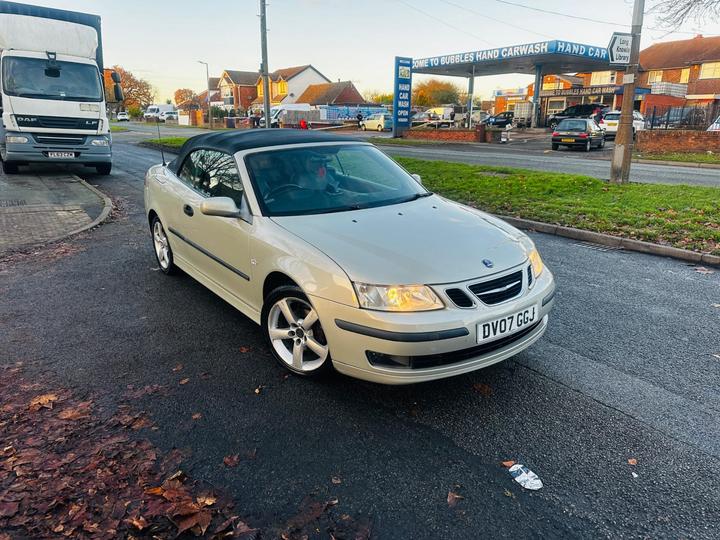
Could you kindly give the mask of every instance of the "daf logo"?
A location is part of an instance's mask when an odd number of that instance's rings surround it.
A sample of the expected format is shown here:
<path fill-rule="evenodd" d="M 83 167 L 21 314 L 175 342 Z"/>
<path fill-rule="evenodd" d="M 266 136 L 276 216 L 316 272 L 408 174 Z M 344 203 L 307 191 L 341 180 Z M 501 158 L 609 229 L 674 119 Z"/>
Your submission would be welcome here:
<path fill-rule="evenodd" d="M 30 122 L 36 122 L 37 120 L 37 118 L 33 117 L 25 117 L 19 116 L 15 118 L 18 121 L 27 123 Z"/>
<path fill-rule="evenodd" d="M 488 259 L 483 259 L 483 264 L 488 268 L 493 268 L 494 264 L 493 261 L 492 261 Z"/>

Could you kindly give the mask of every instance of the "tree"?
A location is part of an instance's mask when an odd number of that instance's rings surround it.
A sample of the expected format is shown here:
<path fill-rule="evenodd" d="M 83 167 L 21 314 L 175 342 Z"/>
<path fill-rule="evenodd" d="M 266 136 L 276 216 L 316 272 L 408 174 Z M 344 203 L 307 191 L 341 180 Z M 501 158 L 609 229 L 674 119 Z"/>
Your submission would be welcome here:
<path fill-rule="evenodd" d="M 193 90 L 186 88 L 182 88 L 174 91 L 174 99 L 175 103 L 180 110 L 185 110 L 198 109 L 199 107 L 198 96 Z"/>
<path fill-rule="evenodd" d="M 430 79 L 415 85 L 413 89 L 412 104 L 419 106 L 435 106 L 443 104 L 447 104 L 458 103 L 460 92 L 459 88 L 453 83 L 435 79 Z"/>
<path fill-rule="evenodd" d="M 147 81 L 134 76 L 131 72 L 126 70 L 120 66 L 116 65 L 111 68 L 120 75 L 122 88 L 124 93 L 124 106 L 127 108 L 134 106 L 144 108 L 153 103 L 155 97 L 152 85 Z M 114 102 L 112 84 L 107 84 L 107 75 L 106 78 L 106 100 Z"/>
<path fill-rule="evenodd" d="M 374 103 L 378 104 L 389 105 L 393 103 L 393 93 L 383 93 L 376 91 L 370 91 L 363 96 L 366 101 L 370 103 Z"/>
<path fill-rule="evenodd" d="M 659 0 L 653 7 L 653 12 L 657 14 L 658 18 L 665 26 L 676 28 L 691 19 L 700 22 L 705 22 L 710 19 L 720 19 L 720 0 Z"/>

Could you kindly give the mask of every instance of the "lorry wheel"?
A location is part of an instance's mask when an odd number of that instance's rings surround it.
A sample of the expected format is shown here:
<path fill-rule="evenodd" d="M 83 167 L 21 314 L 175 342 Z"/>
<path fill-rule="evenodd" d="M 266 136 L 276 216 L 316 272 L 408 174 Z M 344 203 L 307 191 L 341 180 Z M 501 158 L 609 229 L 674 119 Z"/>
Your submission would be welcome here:
<path fill-rule="evenodd" d="M 2 167 L 3 173 L 8 174 L 17 174 L 19 171 L 18 166 L 16 163 L 12 162 L 2 161 Z"/>
<path fill-rule="evenodd" d="M 111 172 L 112 168 L 112 164 L 108 163 L 104 163 L 96 166 L 96 170 L 98 174 L 103 175 L 109 175 Z"/>

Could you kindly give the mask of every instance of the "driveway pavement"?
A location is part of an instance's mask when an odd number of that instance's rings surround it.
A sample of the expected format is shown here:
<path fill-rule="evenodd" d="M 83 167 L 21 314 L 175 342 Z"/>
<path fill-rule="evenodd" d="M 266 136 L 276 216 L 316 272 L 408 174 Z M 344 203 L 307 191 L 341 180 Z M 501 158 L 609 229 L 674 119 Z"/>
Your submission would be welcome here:
<path fill-rule="evenodd" d="M 373 538 L 545 538 L 714 538 L 720 524 L 720 497 L 711 478 L 720 465 L 720 341 L 720 272 L 706 274 L 678 261 L 619 251 L 538 234 L 533 236 L 559 283 L 557 302 L 546 336 L 526 352 L 489 369 L 443 381 L 407 387 L 383 387 L 334 375 L 316 382 L 287 376 L 274 364 L 256 325 L 187 276 L 163 276 L 154 260 L 142 204 L 142 178 L 148 166 L 159 161 L 158 153 L 116 138 L 116 168 L 109 178 L 78 171 L 123 204 L 123 214 L 76 242 L 80 249 L 60 259 L 19 261 L 0 271 L 0 362 L 27 361 L 27 370 L 48 371 L 81 395 L 98 394 L 108 403 L 119 402 L 128 385 L 140 388 L 157 384 L 165 393 L 141 396 L 135 404 L 147 412 L 155 427 L 146 434 L 162 452 L 182 447 L 190 456 L 182 470 L 232 494 L 238 503 L 234 511 L 251 525 L 265 530 L 295 514 L 305 497 L 338 498 L 333 512 L 371 520 Z M 538 492 L 523 491 L 500 464 L 504 460 L 519 460 L 538 474 L 546 486 Z M 222 465 L 224 455 L 255 455 L 232 469 Z M 452 509 L 446 502 L 449 490 L 464 496 Z M 328 537 L 326 529 L 319 529 L 316 538 Z"/>
<path fill-rule="evenodd" d="M 30 245 L 48 242 L 68 235 L 92 225 L 104 211 L 109 211 L 109 203 L 102 195 L 76 176 L 40 166 L 25 174 L 5 176 L 0 174 L 0 254 Z"/>

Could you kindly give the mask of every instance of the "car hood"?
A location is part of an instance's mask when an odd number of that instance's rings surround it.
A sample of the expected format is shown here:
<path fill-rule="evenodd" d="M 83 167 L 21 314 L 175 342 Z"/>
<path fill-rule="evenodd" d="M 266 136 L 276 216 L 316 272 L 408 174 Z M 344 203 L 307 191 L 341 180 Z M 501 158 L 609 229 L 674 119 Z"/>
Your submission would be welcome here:
<path fill-rule="evenodd" d="M 429 197 L 402 204 L 344 212 L 304 216 L 272 217 L 273 221 L 323 252 L 337 263 L 353 281 L 376 284 L 436 284 L 458 282 L 492 274 L 520 264 L 527 259 L 527 254 L 519 240 L 525 235 L 504 223 L 501 228 L 493 223 L 494 217 L 434 195 Z"/>

